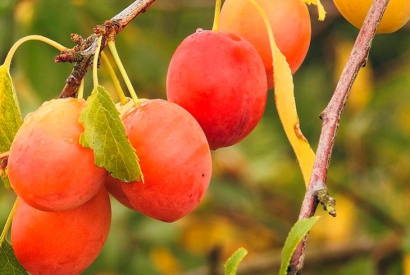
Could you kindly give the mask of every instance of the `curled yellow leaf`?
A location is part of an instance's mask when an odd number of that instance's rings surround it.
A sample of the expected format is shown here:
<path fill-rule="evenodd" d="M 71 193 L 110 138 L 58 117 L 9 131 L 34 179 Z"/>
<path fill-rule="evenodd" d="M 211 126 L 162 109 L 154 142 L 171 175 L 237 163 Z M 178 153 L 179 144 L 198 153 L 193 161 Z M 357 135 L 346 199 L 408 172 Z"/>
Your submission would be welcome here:
<path fill-rule="evenodd" d="M 311 148 L 307 140 L 304 136 L 300 128 L 300 124 L 297 112 L 295 99 L 294 96 L 294 88 L 293 79 L 289 65 L 286 60 L 285 56 L 281 53 L 275 42 L 272 29 L 264 11 L 254 0 L 249 0 L 258 10 L 264 19 L 268 32 L 272 51 L 274 72 L 275 94 L 275 100 L 279 116 L 287 137 L 296 155 L 306 186 L 307 187 L 309 183 L 315 157 L 315 154 Z"/>
<path fill-rule="evenodd" d="M 272 45 L 273 53 L 273 62 L 275 70 L 274 76 L 275 88 L 275 100 L 279 116 L 285 132 L 289 141 L 292 146 L 298 160 L 306 186 L 308 186 L 313 166 L 315 155 L 308 142 L 304 136 L 300 128 L 300 124 L 295 102 L 293 78 L 291 74 L 291 71 L 285 57 L 280 51 L 274 42 Z"/>

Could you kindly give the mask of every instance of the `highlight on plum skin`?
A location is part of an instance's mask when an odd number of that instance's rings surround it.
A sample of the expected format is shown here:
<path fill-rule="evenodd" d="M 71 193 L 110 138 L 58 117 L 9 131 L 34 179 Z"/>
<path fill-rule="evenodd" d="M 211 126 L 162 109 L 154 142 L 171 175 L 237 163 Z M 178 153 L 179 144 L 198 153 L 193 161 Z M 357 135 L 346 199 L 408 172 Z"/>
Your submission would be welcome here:
<path fill-rule="evenodd" d="M 44 211 L 62 211 L 72 209 L 81 205 L 94 196 L 103 186 L 103 180 L 107 171 L 94 165 L 94 157 L 92 149 L 84 148 L 79 142 L 80 135 L 84 130 L 83 125 L 78 122 L 82 109 L 87 105 L 83 99 L 65 98 L 66 99 L 55 99 L 44 103 L 40 108 L 26 116 L 22 125 L 18 131 L 12 144 L 8 161 L 8 174 L 12 188 L 21 199 L 31 206 Z"/>
<path fill-rule="evenodd" d="M 182 218 L 191 212 L 198 206 L 206 192 L 210 182 L 212 172 L 211 153 L 205 135 L 197 122 L 186 110 L 175 104 L 165 100 L 158 99 L 145 101 L 129 110 L 123 117 L 123 121 L 127 135 L 138 156 L 144 180 L 130 183 L 125 183 L 108 176 L 105 184 L 110 193 L 125 206 L 158 220 L 166 222 L 172 222 Z"/>
<path fill-rule="evenodd" d="M 181 106 L 190 112 L 200 124 L 206 135 L 211 149 L 215 150 L 219 148 L 234 145 L 249 135 L 259 122 L 263 115 L 265 109 L 267 97 L 267 83 L 265 69 L 261 58 L 253 46 L 248 42 L 235 34 L 198 29 L 195 33 L 184 39 L 174 53 L 169 65 L 166 84 L 167 96 L 168 100 Z"/>
<path fill-rule="evenodd" d="M 53 275 L 57 274 L 64 275 L 79 274 L 87 268 L 97 257 L 101 251 L 109 234 L 111 219 L 111 208 L 109 195 L 105 188 L 101 188 L 99 192 L 92 198 L 84 204 L 76 208 L 70 210 L 58 212 L 48 212 L 35 209 L 27 204 L 19 198 L 18 199 L 11 229 L 11 238 L 13 249 L 18 260 L 25 269 L 33 275 Z"/>

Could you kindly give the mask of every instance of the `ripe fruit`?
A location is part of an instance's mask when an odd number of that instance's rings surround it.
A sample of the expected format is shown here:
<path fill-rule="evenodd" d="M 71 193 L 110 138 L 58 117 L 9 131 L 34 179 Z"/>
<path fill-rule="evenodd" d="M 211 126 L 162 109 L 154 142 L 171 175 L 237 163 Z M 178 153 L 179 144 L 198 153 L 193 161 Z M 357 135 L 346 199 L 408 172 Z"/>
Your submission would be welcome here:
<path fill-rule="evenodd" d="M 106 170 L 94 166 L 94 158 L 92 150 L 84 148 L 79 144 L 79 136 L 84 131 L 84 127 L 78 121 L 81 111 L 86 105 L 84 100 L 68 98 L 53 100 L 45 103 L 37 110 L 26 117 L 23 124 L 17 133 L 11 147 L 8 163 L 8 174 L 12 188 L 21 199 L 34 208 L 45 211 L 62 211 L 77 207 L 89 200 L 102 188 Z"/>
<path fill-rule="evenodd" d="M 290 66 L 292 73 L 295 73 L 302 63 L 306 56 L 309 47 L 311 35 L 311 25 L 309 13 L 305 3 L 300 0 L 255 0 L 264 10 L 271 24 L 276 44 L 285 57 Z M 223 5 L 220 16 L 219 29 L 233 33 L 249 41 L 256 49 L 262 58 L 267 74 L 269 90 L 274 87 L 271 47 L 268 36 L 268 32 L 264 22 L 260 14 L 250 1 L 246 0 L 226 0 Z"/>
<path fill-rule="evenodd" d="M 171 222 L 179 219 L 186 215 L 196 208 L 206 191 L 210 181 L 212 168 L 210 150 L 205 135 L 196 120 L 185 110 L 176 104 L 163 100 L 148 100 L 132 108 L 124 115 L 123 120 L 128 137 L 132 145 L 136 150 L 144 177 L 144 182 L 124 183 L 111 177 L 107 179 L 106 185 L 110 193 L 119 201 L 126 206 L 153 218 L 167 222 Z"/>
<path fill-rule="evenodd" d="M 376 32 L 379 33 L 391 33 L 396 31 L 405 25 L 410 19 L 410 1 L 406 0 L 391 0 L 389 3 L 381 21 Z M 348 21 L 357 28 L 361 28 L 361 27 L 373 1 L 374 0 L 363 0 L 359 1 L 355 0 L 333 0 L 336 6 L 340 12 L 346 19 Z"/>
<path fill-rule="evenodd" d="M 266 105 L 267 95 L 267 87 L 266 76 L 261 58 L 251 44 L 236 35 L 223 32 L 200 30 L 183 40 L 176 50 L 170 62 L 167 77 L 167 96 L 169 101 L 176 103 L 190 112 L 200 124 L 206 135 L 211 149 L 230 146 L 245 138 L 256 126 L 262 117 Z"/>
<path fill-rule="evenodd" d="M 18 260 L 27 271 L 34 275 L 53 275 L 57 274 L 61 275 L 78 274 L 84 270 L 93 262 L 100 252 L 107 238 L 109 231 L 111 219 L 111 212 L 109 196 L 105 188 L 101 188 L 95 197 L 79 207 L 74 209 L 60 212 L 45 212 L 31 207 L 19 198 L 12 223 L 11 234 L 12 243 L 15 254 Z"/>

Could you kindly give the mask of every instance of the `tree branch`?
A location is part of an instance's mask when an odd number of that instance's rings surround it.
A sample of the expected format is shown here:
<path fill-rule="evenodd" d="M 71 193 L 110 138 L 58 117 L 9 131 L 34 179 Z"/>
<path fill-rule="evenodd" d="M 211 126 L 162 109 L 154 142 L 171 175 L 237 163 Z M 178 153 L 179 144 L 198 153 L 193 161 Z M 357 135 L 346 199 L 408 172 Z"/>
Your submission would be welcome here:
<path fill-rule="evenodd" d="M 71 35 L 72 40 L 77 44 L 73 49 L 68 49 L 61 52 L 60 55 L 55 58 L 56 63 L 65 62 L 75 62 L 74 67 L 70 75 L 66 80 L 66 84 L 60 94 L 59 98 L 72 97 L 76 97 L 77 95 L 78 88 L 88 69 L 92 64 L 93 57 L 95 53 L 97 37 L 100 35 L 104 36 L 101 47 L 101 52 L 106 45 L 108 40 L 115 40 L 115 36 L 120 32 L 135 18 L 140 14 L 146 11 L 146 9 L 156 0 L 137 0 L 110 20 L 105 21 L 104 25 L 99 25 L 94 29 L 94 33 L 84 40 L 80 35 L 74 34 Z"/>
<path fill-rule="evenodd" d="M 314 215 L 319 202 L 324 202 L 318 199 L 318 193 L 326 194 L 322 197 L 329 201 L 332 208 L 335 202 L 327 195 L 327 190 L 326 183 L 327 173 L 336 134 L 340 121 L 342 113 L 352 86 L 361 67 L 365 66 L 374 36 L 379 23 L 390 0 L 374 0 L 356 40 L 354 46 L 330 101 L 325 109 L 320 116 L 322 120 L 322 128 L 315 160 L 310 182 L 303 201 L 299 217 L 299 220 L 308 218 Z M 288 274 L 300 274 L 303 267 L 304 253 L 308 236 L 306 236 L 299 245 L 294 254 L 291 261 Z M 326 203 L 325 208 L 329 206 Z"/>

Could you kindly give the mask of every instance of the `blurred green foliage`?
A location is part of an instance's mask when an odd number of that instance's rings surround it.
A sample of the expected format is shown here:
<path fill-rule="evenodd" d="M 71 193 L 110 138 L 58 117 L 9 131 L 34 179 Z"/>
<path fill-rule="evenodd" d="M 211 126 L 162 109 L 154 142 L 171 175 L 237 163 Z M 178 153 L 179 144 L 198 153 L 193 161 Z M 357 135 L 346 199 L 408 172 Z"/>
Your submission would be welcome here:
<path fill-rule="evenodd" d="M 241 245 L 250 252 L 243 262 L 243 268 L 254 268 L 244 274 L 275 274 L 280 268 L 273 263 L 279 260 L 280 250 L 287 234 L 297 218 L 304 193 L 304 184 L 293 153 L 278 120 L 271 90 L 267 109 L 261 122 L 252 134 L 239 144 L 213 153 L 214 174 L 209 191 L 200 207 L 189 216 L 173 224 L 158 222 L 127 209 L 112 200 L 113 216 L 112 227 L 108 241 L 99 257 L 84 274 L 114 275 L 119 274 L 217 274 L 205 270 L 224 261 Z M 403 274 L 410 271 L 406 267 L 406 247 L 402 247 L 402 238 L 408 230 L 410 182 L 410 29 L 408 25 L 397 33 L 375 36 L 367 67 L 372 77 L 362 85 L 368 92 L 356 89 L 355 96 L 364 98 L 364 104 L 351 107 L 350 100 L 342 118 L 329 169 L 328 182 L 330 193 L 337 198 L 339 215 L 334 219 L 318 208 L 318 215 L 324 216 L 312 230 L 308 247 L 305 274 L 381 274 Z M 215 0 L 183 0 L 173 1 L 157 0 L 147 11 L 132 22 L 117 38 L 117 47 L 139 97 L 165 98 L 165 79 L 169 60 L 180 41 L 198 28 L 211 29 Z M 19 1 L 3 0 L 0 4 L 0 57 L 4 59 L 8 50 L 17 39 L 30 34 L 44 35 L 71 48 L 70 33 L 77 33 L 85 37 L 91 33 L 93 27 L 111 18 L 133 1 L 107 0 L 23 0 Z M 302 130 L 315 150 L 322 125 L 318 117 L 330 99 L 339 75 L 336 71 L 338 44 L 353 43 L 358 31 L 341 17 L 330 0 L 324 1 L 328 14 L 324 22 L 318 22 L 315 7 L 309 6 L 312 16 L 312 42 L 307 58 L 294 77 L 295 93 Z M 44 101 L 58 96 L 72 68 L 71 64 L 54 64 L 54 58 L 59 51 L 39 42 L 28 42 L 19 49 L 14 59 L 11 72 L 24 115 L 34 110 Z M 14 199 L 14 194 L 0 186 L 0 224 L 4 224 Z M 103 67 L 100 74 L 102 84 L 110 91 L 114 90 Z M 87 75 L 86 94 L 91 92 L 91 78 Z"/>

